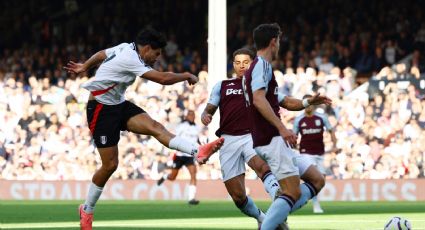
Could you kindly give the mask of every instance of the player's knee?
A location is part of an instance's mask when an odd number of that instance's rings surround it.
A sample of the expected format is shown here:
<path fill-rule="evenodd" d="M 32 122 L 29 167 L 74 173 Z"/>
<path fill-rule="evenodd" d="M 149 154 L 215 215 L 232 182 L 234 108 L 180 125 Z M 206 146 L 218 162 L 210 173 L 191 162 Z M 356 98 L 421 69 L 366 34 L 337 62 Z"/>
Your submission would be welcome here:
<path fill-rule="evenodd" d="M 325 185 L 325 179 L 323 175 L 321 174 L 319 175 L 318 175 L 312 183 L 313 184 L 317 191 L 317 192 L 321 192 L 320 191 Z"/>
<path fill-rule="evenodd" d="M 107 172 L 112 174 L 112 173 L 116 171 L 118 167 L 118 161 L 110 161 L 107 163 L 102 165 L 102 168 L 107 171 Z"/>
<path fill-rule="evenodd" d="M 174 175 L 168 175 L 167 179 L 171 181 L 174 181 L 176 178 L 176 176 Z"/>

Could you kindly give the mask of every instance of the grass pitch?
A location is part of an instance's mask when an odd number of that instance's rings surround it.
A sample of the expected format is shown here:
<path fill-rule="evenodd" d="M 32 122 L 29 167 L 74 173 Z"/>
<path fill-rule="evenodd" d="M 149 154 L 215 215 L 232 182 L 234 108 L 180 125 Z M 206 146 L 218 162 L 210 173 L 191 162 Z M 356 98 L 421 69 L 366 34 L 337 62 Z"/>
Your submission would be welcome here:
<path fill-rule="evenodd" d="M 189 229 L 220 229 L 224 230 L 237 229 L 257 229 L 256 220 L 245 216 L 235 207 L 231 201 L 203 201 L 197 206 L 189 206 L 186 202 L 180 201 L 104 201 L 100 200 L 97 206 L 95 216 L 94 229 L 150 229 L 154 230 Z M 325 214 L 313 214 L 310 204 L 290 216 L 288 221 L 292 230 L 313 230 L 325 229 L 329 230 L 358 229 L 383 229 L 385 222 L 394 216 L 401 216 L 411 221 L 414 230 L 425 229 L 425 202 L 322 202 L 322 206 L 325 211 Z M 78 205 L 82 201 L 0 201 L 0 229 L 79 229 L 79 220 L 77 210 Z M 260 201 L 256 204 L 265 211 L 271 202 Z"/>

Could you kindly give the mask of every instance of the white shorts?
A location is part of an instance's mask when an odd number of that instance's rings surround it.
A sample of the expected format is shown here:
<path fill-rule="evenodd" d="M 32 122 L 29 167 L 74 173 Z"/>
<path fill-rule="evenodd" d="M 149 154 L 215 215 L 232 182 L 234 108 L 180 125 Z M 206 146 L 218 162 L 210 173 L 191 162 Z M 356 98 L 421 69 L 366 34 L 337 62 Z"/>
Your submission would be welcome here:
<path fill-rule="evenodd" d="M 320 155 L 314 155 L 306 153 L 302 153 L 301 156 L 305 159 L 307 159 L 315 165 L 316 165 L 317 169 L 323 174 L 327 174 L 326 173 L 324 166 L 324 156 Z"/>
<path fill-rule="evenodd" d="M 245 135 L 234 136 L 230 135 L 221 135 L 225 140 L 223 145 L 220 150 L 219 155 L 220 162 L 223 181 L 226 181 L 246 172 L 245 164 L 257 154 L 253 148 L 253 143 L 252 138 L 250 133 Z"/>
<path fill-rule="evenodd" d="M 272 172 L 278 181 L 285 178 L 292 176 L 300 176 L 298 165 L 300 155 L 286 145 L 283 140 L 281 136 L 277 136 L 272 138 L 270 144 L 263 146 L 256 147 L 255 150 L 259 156 L 265 160 L 269 166 Z"/>

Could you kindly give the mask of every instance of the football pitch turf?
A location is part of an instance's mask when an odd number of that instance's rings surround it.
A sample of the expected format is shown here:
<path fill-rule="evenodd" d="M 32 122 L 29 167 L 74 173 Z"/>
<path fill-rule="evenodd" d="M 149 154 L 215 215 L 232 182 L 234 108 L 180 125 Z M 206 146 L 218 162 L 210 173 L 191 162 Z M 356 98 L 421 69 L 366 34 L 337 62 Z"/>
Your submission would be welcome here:
<path fill-rule="evenodd" d="M 189 206 L 185 201 L 100 201 L 97 206 L 95 216 L 94 229 L 151 229 L 155 230 L 186 229 L 257 229 L 257 224 L 255 220 L 245 216 L 235 207 L 231 201 L 202 201 L 198 206 Z M 414 230 L 425 229 L 425 202 L 322 202 L 325 214 L 312 214 L 312 209 L 310 204 L 290 216 L 288 222 L 292 230 L 306 229 L 311 230 L 328 229 L 336 230 L 351 229 L 383 229 L 385 222 L 394 216 L 401 216 L 411 221 Z M 79 201 L 0 201 L 0 229 L 79 229 L 79 218 L 77 212 Z M 265 211 L 271 202 L 261 201 L 257 205 Z"/>

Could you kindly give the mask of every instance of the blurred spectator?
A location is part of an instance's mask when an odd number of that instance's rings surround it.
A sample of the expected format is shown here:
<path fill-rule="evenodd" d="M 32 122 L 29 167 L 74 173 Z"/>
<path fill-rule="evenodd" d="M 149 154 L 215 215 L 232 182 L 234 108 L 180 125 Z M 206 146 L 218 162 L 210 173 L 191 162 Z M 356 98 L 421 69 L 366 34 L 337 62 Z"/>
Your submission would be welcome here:
<path fill-rule="evenodd" d="M 206 80 L 207 61 L 206 42 L 207 32 L 206 27 L 207 1 L 183 2 L 160 0 L 161 7 L 140 7 L 140 1 L 114 2 L 100 4 L 96 1 L 78 1 L 80 12 L 65 11 L 60 4 L 46 4 L 45 12 L 63 12 L 47 19 L 36 10 L 24 15 L 26 8 L 37 9 L 38 1 L 30 1 L 26 4 L 10 1 L 0 3 L 2 10 L 13 7 L 16 11 L 2 11 L 3 24 L 14 26 L 0 28 L 0 140 L 0 179 L 57 180 L 89 180 L 99 163 L 99 157 L 92 145 L 84 108 L 89 93 L 79 86 L 94 74 L 90 72 L 77 76 L 69 76 L 61 69 L 67 60 L 83 61 L 95 50 L 112 46 L 122 39 L 132 42 L 132 37 L 140 28 L 133 25 L 148 25 L 159 27 L 170 35 L 163 55 L 155 67 L 177 72 L 188 71 L 199 75 L 200 82 L 193 87 L 182 83 L 165 87 L 139 78 L 127 93 L 126 98 L 143 107 L 150 115 L 173 131 L 182 119 L 183 111 L 191 109 L 197 112 L 204 108 L 208 96 Z M 357 178 L 416 178 L 425 176 L 425 112 L 424 91 L 417 82 L 424 79 L 425 65 L 424 51 L 425 43 L 425 23 L 418 25 L 423 19 L 419 1 L 294 1 L 269 0 L 265 2 L 237 0 L 228 2 L 228 10 L 233 19 L 228 24 L 228 52 L 244 46 L 253 47 L 251 29 L 265 20 L 281 22 L 284 29 L 280 57 L 274 64 L 276 68 L 275 76 L 283 93 L 299 98 L 315 90 L 332 98 L 333 106 L 318 109 L 329 114 L 330 123 L 335 127 L 338 151 L 326 153 L 325 160 L 328 177 L 336 179 Z M 123 179 L 157 179 L 169 160 L 170 150 L 163 148 L 156 140 L 127 133 L 120 138 L 120 166 L 113 177 Z M 198 179 L 219 179 L 221 175 L 217 157 L 213 156 L 209 163 L 199 167 Z M 373 75 L 371 79 L 380 83 L 373 93 L 357 86 L 356 73 Z M 281 109 L 282 120 L 290 127 L 296 114 Z M 411 60 L 406 64 L 397 61 L 412 53 Z M 255 173 L 249 170 L 246 174 L 249 179 L 256 178 Z M 189 174 L 181 172 L 178 179 L 189 179 Z M 187 26 L 188 21 L 180 15 L 193 15 L 190 19 L 191 26 Z M 157 1 L 142 1 L 145 6 L 153 6 Z M 199 140 L 208 139 L 205 128 Z M 285 8 L 285 13 L 269 10 L 279 8 Z M 153 15 L 161 15 L 152 21 Z M 325 135 L 325 143 L 331 139 Z M 293 7 L 282 7 L 287 4 Z"/>

